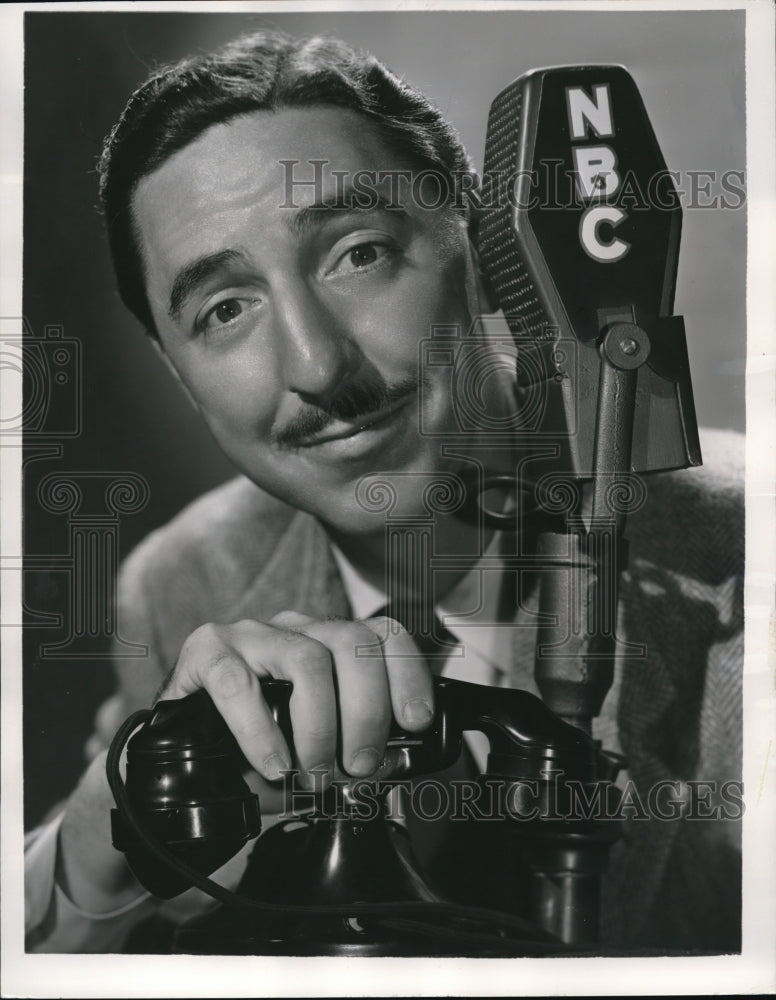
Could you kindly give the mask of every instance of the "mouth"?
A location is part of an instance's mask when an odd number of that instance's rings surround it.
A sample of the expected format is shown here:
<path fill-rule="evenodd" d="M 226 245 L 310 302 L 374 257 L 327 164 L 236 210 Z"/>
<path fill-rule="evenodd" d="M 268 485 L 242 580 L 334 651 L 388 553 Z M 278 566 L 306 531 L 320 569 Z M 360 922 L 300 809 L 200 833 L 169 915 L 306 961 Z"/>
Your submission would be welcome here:
<path fill-rule="evenodd" d="M 327 445 L 335 445 L 339 442 L 350 442 L 359 439 L 376 438 L 379 433 L 392 429 L 396 417 L 414 401 L 416 393 L 412 393 L 385 407 L 363 415 L 354 421 L 336 421 L 328 426 L 324 431 L 299 440 L 296 445 L 300 449 L 312 449 Z"/>

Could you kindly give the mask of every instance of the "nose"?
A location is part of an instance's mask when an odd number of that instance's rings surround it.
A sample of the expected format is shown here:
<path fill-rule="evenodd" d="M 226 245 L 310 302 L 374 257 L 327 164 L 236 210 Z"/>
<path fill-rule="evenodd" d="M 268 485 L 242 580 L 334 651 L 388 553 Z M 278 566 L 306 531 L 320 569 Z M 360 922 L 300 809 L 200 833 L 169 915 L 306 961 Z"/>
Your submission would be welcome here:
<path fill-rule="evenodd" d="M 340 386 L 358 367 L 359 351 L 342 318 L 333 315 L 331 310 L 302 280 L 290 285 L 274 296 L 273 309 L 279 356 L 286 388 L 306 401 L 322 403 L 336 394 Z"/>

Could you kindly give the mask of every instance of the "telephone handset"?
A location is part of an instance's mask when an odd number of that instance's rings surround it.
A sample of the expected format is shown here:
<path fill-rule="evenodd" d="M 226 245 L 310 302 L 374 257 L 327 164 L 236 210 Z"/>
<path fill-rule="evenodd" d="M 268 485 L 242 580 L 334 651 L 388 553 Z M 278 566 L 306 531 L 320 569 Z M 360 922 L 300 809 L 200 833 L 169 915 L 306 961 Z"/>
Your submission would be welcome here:
<path fill-rule="evenodd" d="M 259 803 L 242 776 L 247 764 L 230 732 L 204 689 L 181 700 L 160 701 L 153 710 L 133 715 L 118 732 L 108 757 L 108 774 L 118 807 L 112 811 L 113 845 L 124 852 L 136 876 L 151 893 L 166 900 L 196 885 L 230 905 L 181 929 L 176 950 L 245 954 L 538 954 L 588 946 L 596 940 L 599 881 L 616 828 L 568 810 L 575 793 L 590 802 L 600 782 L 610 787 L 621 761 L 602 751 L 585 732 L 562 721 L 537 697 L 523 690 L 497 689 L 445 678 L 435 678 L 435 720 L 424 734 L 409 734 L 394 724 L 387 749 L 397 764 L 366 811 L 363 800 L 340 794 L 334 809 L 330 797 L 305 820 L 281 823 L 259 836 L 236 896 L 207 879 L 261 831 Z M 483 731 L 491 744 L 486 770 L 478 781 L 487 783 L 499 825 L 507 824 L 522 873 L 512 913 L 456 905 L 444 899 L 420 872 L 407 849 L 406 838 L 386 819 L 385 800 L 393 784 L 443 770 L 458 759 L 466 730 Z M 290 743 L 289 682 L 262 680 L 262 694 Z M 120 779 L 118 763 L 123 746 L 142 718 L 144 725 L 128 743 L 126 786 Z"/>

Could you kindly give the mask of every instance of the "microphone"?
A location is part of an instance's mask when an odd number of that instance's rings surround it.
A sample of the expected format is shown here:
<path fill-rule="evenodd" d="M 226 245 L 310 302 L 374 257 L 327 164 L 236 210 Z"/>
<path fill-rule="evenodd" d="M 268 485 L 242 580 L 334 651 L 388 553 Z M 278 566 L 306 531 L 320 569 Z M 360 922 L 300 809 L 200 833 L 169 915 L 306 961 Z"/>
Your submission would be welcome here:
<path fill-rule="evenodd" d="M 532 415 L 517 435 L 535 452 L 541 441 L 547 444 L 538 467 L 582 479 L 592 477 L 602 364 L 600 350 L 616 350 L 620 366 L 638 367 L 631 453 L 631 472 L 647 472 L 700 465 L 701 459 L 683 320 L 672 315 L 681 230 L 681 205 L 634 80 L 621 65 L 538 68 L 518 78 L 497 96 L 490 109 L 486 143 L 478 244 L 483 274 L 498 300 L 518 348 L 518 399 L 524 412 Z"/>

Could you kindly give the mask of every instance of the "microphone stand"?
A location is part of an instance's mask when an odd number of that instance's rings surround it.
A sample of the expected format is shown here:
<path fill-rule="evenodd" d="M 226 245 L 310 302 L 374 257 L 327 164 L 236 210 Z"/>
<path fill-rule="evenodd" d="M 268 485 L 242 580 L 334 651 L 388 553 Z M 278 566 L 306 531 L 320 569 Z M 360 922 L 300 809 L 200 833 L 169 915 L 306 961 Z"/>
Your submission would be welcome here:
<path fill-rule="evenodd" d="M 541 622 L 536 643 L 535 678 L 544 702 L 557 715 L 591 736 L 593 718 L 598 715 L 613 681 L 619 577 L 627 562 L 627 544 L 624 537 L 628 500 L 632 502 L 631 455 L 638 371 L 650 355 L 650 341 L 645 331 L 633 323 L 615 322 L 604 329 L 599 348 L 601 363 L 594 444 L 592 504 L 588 528 L 578 512 L 567 516 L 564 527 L 539 531 L 537 545 L 542 567 L 539 574 Z M 598 940 L 601 877 L 607 865 L 609 849 L 619 835 L 619 824 L 605 814 L 591 823 L 574 816 L 567 824 L 544 825 L 528 835 L 521 834 L 529 877 L 531 903 L 529 918 L 564 941 Z M 609 774 L 599 773 L 599 788 L 605 807 L 615 805 L 620 796 L 611 784 L 624 761 L 616 754 L 603 754 L 611 763 Z"/>

